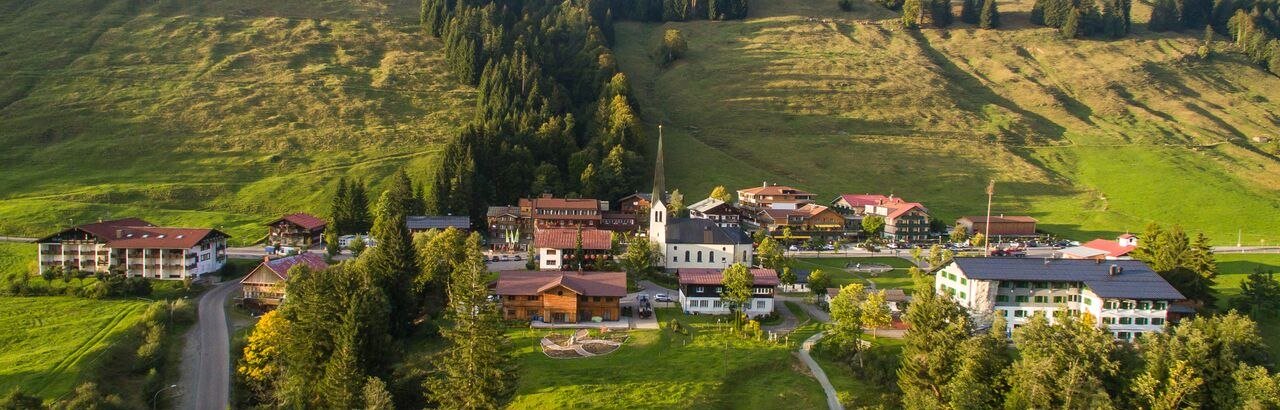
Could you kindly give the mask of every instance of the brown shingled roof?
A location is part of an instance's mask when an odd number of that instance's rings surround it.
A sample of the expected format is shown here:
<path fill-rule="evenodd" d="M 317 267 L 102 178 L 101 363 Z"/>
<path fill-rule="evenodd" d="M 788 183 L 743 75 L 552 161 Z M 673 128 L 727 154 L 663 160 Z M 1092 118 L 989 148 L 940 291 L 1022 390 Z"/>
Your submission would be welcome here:
<path fill-rule="evenodd" d="M 680 284 L 684 285 L 688 284 L 697 285 L 718 285 L 723 283 L 723 270 L 712 268 L 687 268 L 685 269 L 679 269 L 677 275 Z M 779 278 L 776 272 L 770 269 L 760 269 L 750 269 L 753 279 L 753 284 L 757 286 L 776 286 L 780 284 Z"/>
<path fill-rule="evenodd" d="M 494 292 L 499 295 L 536 295 L 555 286 L 563 286 L 583 296 L 608 296 L 621 297 L 626 296 L 626 272 L 583 272 L 533 271 L 501 271 Z"/>
<path fill-rule="evenodd" d="M 79 230 L 90 234 L 114 248 L 159 248 L 164 249 L 191 248 L 198 244 L 207 237 L 215 235 L 229 237 L 224 233 L 213 229 L 203 228 L 182 228 L 158 227 L 146 221 L 136 218 L 126 218 L 117 220 L 105 221 L 81 225 L 59 232 L 60 233 L 72 230 Z M 55 234 L 38 241 L 43 241 L 59 234 Z"/>
<path fill-rule="evenodd" d="M 299 226 L 304 229 L 311 230 L 323 227 L 327 225 L 326 221 L 318 217 L 305 213 L 295 213 L 293 214 L 286 215 L 267 224 L 268 225 L 273 225 L 281 221 L 286 221 Z"/>

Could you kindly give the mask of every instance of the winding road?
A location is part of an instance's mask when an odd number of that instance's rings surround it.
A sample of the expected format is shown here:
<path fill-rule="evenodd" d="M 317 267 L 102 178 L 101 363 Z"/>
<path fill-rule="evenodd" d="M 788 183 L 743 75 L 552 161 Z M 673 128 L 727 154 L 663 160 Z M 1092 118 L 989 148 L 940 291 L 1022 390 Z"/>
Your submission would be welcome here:
<path fill-rule="evenodd" d="M 239 280 L 229 280 L 218 285 L 204 294 L 198 301 L 198 322 L 188 333 L 183 353 L 181 386 L 183 394 L 179 400 L 178 408 L 185 410 L 223 410 L 229 407 L 230 360 L 229 329 L 225 307 L 225 302 L 229 296 L 240 288 Z"/>

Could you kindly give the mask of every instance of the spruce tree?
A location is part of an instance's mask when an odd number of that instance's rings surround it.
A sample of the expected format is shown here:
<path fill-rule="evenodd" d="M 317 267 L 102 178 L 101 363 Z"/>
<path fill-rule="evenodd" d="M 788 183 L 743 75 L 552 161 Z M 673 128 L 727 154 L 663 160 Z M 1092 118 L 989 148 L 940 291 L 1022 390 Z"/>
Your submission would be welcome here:
<path fill-rule="evenodd" d="M 405 223 L 404 198 L 410 197 L 409 193 L 401 191 L 406 188 L 398 184 L 392 184 L 392 188 L 383 194 L 379 204 L 378 214 L 370 236 L 376 240 L 376 246 L 367 251 L 361 259 L 364 269 L 369 273 L 374 285 L 385 292 L 390 302 L 390 320 L 392 333 L 399 336 L 407 335 L 416 316 L 416 298 L 412 294 L 410 285 L 419 270 L 411 238 Z"/>
<path fill-rule="evenodd" d="M 442 408 L 457 409 L 496 409 L 507 387 L 506 374 L 509 360 L 505 351 L 505 338 L 497 305 L 488 300 L 487 269 L 480 248 L 480 237 L 473 234 L 467 241 L 467 262 L 453 273 L 449 291 L 449 306 L 446 313 L 453 325 L 440 330 L 448 345 L 437 365 L 437 374 L 425 382 L 428 397 Z"/>
<path fill-rule="evenodd" d="M 913 300 L 903 317 L 909 328 L 903 338 L 905 345 L 902 352 L 901 365 L 897 372 L 899 388 L 903 391 L 903 406 L 908 409 L 935 409 L 943 407 L 951 401 L 946 388 L 956 373 L 960 358 L 960 346 L 969 335 L 969 320 L 965 310 L 947 296 L 936 292 L 930 282 L 918 268 L 910 268 L 915 286 Z"/>
<path fill-rule="evenodd" d="M 368 377 L 363 387 L 362 395 L 365 406 L 365 410 L 394 410 L 394 405 L 393 398 L 388 390 L 386 385 L 380 378 L 374 377 Z"/>
<path fill-rule="evenodd" d="M 1090 315 L 1079 319 L 1067 314 L 1054 319 L 1057 323 L 1050 325 L 1044 313 L 1037 313 L 1013 334 L 1020 355 L 1009 370 L 1010 391 L 1005 399 L 1005 408 L 1071 408 L 1076 409 L 1111 408 L 1113 404 L 1103 382 L 1117 373 L 1120 366 L 1113 356 L 1116 346 L 1111 334 L 1096 327 Z"/>
<path fill-rule="evenodd" d="M 1004 396 L 1007 392 L 1008 385 L 1004 378 L 1004 374 L 1010 363 L 1007 350 L 1006 323 L 1002 315 L 996 317 L 989 331 L 966 340 L 961 345 L 960 359 L 955 375 L 946 386 L 950 401 L 950 407 L 954 409 L 998 409 L 1003 407 Z"/>
<path fill-rule="evenodd" d="M 327 255 L 331 257 L 336 256 L 340 253 L 339 239 L 338 237 L 336 223 L 330 222 L 325 229 L 323 238 L 325 245 Z"/>
<path fill-rule="evenodd" d="M 960 17 L 962 22 L 970 24 L 978 24 L 980 19 L 979 14 L 981 8 L 985 6 L 985 1 L 981 0 L 962 0 L 962 7 Z"/>
<path fill-rule="evenodd" d="M 345 177 L 340 177 L 336 192 L 332 198 L 330 208 L 332 223 L 338 231 L 340 235 L 345 234 L 354 233 L 351 229 L 350 200 L 348 188 L 348 184 Z"/>
<path fill-rule="evenodd" d="M 928 0 L 928 6 L 929 23 L 932 27 L 939 28 L 944 28 L 950 26 L 954 18 L 951 5 L 950 0 Z"/>
<path fill-rule="evenodd" d="M 1036 0 L 1029 14 L 1029 19 L 1033 24 L 1046 25 L 1045 16 L 1046 8 L 1048 7 L 1047 3 L 1052 0 Z"/>
<path fill-rule="evenodd" d="M 983 29 L 994 29 L 999 27 L 1000 23 L 996 0 L 983 0 L 978 26 Z"/>
<path fill-rule="evenodd" d="M 1070 11 L 1060 30 L 1063 37 L 1069 39 L 1073 39 L 1082 35 L 1082 23 L 1083 15 L 1079 9 L 1073 8 Z"/>
<path fill-rule="evenodd" d="M 1177 7 L 1174 0 L 1155 0 L 1148 26 L 1150 30 L 1159 32 L 1162 31 L 1176 30 L 1179 24 Z"/>
<path fill-rule="evenodd" d="M 372 219 L 369 210 L 369 201 L 366 188 L 363 182 L 355 181 L 351 181 L 351 185 L 348 189 L 348 198 L 347 211 L 350 216 L 350 229 L 355 233 L 367 233 L 372 225 Z"/>
<path fill-rule="evenodd" d="M 358 407 L 362 407 L 360 403 L 362 382 L 366 376 L 359 368 L 356 347 L 359 336 L 354 327 L 344 323 L 340 330 L 335 349 L 326 366 L 323 379 L 320 381 L 322 394 L 329 408 L 335 408 L 350 409 Z"/>

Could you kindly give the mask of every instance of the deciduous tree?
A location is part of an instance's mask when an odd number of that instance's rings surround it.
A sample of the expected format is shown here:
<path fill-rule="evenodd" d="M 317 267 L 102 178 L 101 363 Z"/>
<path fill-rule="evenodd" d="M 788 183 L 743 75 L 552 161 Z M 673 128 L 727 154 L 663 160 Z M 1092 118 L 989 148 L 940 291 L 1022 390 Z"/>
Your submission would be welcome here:
<path fill-rule="evenodd" d="M 735 322 L 751 300 L 754 281 L 753 275 L 747 267 L 740 263 L 736 263 L 724 270 L 722 278 L 722 284 L 724 288 L 721 298 L 735 318 Z"/>
<path fill-rule="evenodd" d="M 709 196 L 711 198 L 719 200 L 726 203 L 733 203 L 733 196 L 724 186 L 720 185 L 715 187 L 711 192 Z"/>

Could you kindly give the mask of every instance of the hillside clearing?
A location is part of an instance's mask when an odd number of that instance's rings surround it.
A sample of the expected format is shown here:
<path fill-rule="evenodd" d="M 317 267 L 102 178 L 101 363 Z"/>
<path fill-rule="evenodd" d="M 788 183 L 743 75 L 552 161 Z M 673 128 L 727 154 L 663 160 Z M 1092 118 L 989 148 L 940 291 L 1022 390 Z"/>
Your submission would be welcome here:
<path fill-rule="evenodd" d="M 55 398 L 71 390 L 84 372 L 91 366 L 105 348 L 113 343 L 115 338 L 139 320 L 146 303 L 141 301 L 93 300 L 69 297 L 0 297 L 0 342 L 0 391 L 10 391 L 21 386 L 24 392 L 47 398 Z"/>

